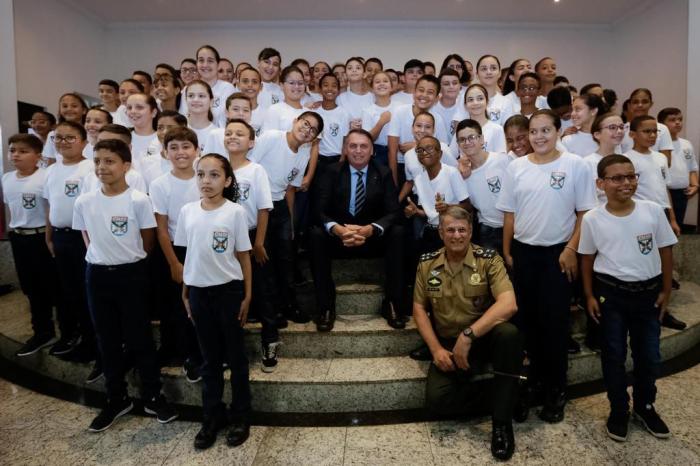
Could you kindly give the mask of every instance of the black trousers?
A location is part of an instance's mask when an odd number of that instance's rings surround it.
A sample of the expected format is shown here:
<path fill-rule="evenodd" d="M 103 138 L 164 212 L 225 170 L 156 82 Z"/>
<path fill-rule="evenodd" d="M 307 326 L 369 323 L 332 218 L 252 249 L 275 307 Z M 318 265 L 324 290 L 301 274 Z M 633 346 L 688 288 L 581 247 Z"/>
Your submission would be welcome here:
<path fill-rule="evenodd" d="M 276 300 L 274 295 L 275 291 L 275 287 L 273 280 L 272 264 L 269 260 L 264 264 L 259 264 L 251 253 L 252 277 L 252 295 L 251 309 L 256 311 L 262 325 L 261 340 L 262 344 L 269 344 L 279 340 L 279 333 L 276 324 L 276 312 L 273 304 Z M 254 245 L 257 230 L 252 228 L 249 232 L 250 243 Z"/>
<path fill-rule="evenodd" d="M 89 348 L 95 348 L 95 333 L 88 308 L 85 285 L 86 279 L 86 264 L 85 260 L 86 248 L 80 231 L 67 228 L 53 228 L 52 240 L 54 247 L 57 274 L 61 295 L 60 299 L 62 304 L 57 315 L 62 338 L 71 337 L 79 333 L 82 340 L 82 344 Z"/>
<path fill-rule="evenodd" d="M 22 235 L 9 231 L 9 238 L 14 259 L 15 267 L 21 288 L 29 301 L 32 327 L 35 335 L 40 336 L 53 336 L 55 332 L 53 318 L 53 306 L 57 292 L 56 279 L 57 275 L 54 261 L 50 254 L 45 241 L 45 235 L 41 233 Z"/>
<path fill-rule="evenodd" d="M 572 293 L 572 285 L 560 268 L 558 259 L 566 243 L 549 246 L 533 246 L 513 240 L 512 248 L 513 266 L 513 282 L 519 311 L 517 321 L 525 333 L 526 347 L 531 364 L 531 381 L 542 381 L 547 388 L 555 388 L 563 390 L 566 386 L 568 363 L 567 345 L 569 332 L 570 304 Z"/>
<path fill-rule="evenodd" d="M 384 256 L 385 262 L 385 291 L 387 299 L 394 303 L 398 310 L 403 309 L 402 296 L 403 292 L 404 250 L 404 230 L 402 226 L 393 225 L 385 229 L 384 234 L 380 236 L 370 236 L 363 246 L 350 248 L 343 246 L 341 239 L 326 232 L 324 226 L 316 226 L 311 228 L 311 263 L 316 292 L 317 310 L 321 312 L 327 309 L 334 309 L 335 303 L 335 284 L 332 277 L 332 258 L 347 258 Z"/>
<path fill-rule="evenodd" d="M 265 246 L 271 261 L 271 268 L 277 301 L 274 306 L 280 310 L 297 305 L 296 294 L 292 286 L 294 273 L 294 253 L 292 237 L 292 221 L 286 200 L 273 201 L 273 208 L 270 212 Z"/>
<path fill-rule="evenodd" d="M 128 353 L 133 356 L 142 384 L 142 395 L 144 399 L 151 399 L 160 393 L 160 375 L 146 302 L 147 291 L 149 284 L 146 259 L 135 263 L 110 266 L 88 264 L 86 274 L 86 285 L 90 311 L 97 335 L 97 340 L 106 381 L 107 396 L 111 400 L 119 400 L 127 395 L 127 387 L 125 379 L 125 354 L 123 348 L 125 342 Z"/>
<path fill-rule="evenodd" d="M 673 205 L 673 209 L 677 224 L 679 225 L 683 225 L 688 203 L 688 199 L 683 189 L 669 189 L 669 190 Z"/>
<path fill-rule="evenodd" d="M 515 325 L 505 322 L 497 325 L 488 333 L 472 343 L 468 359 L 471 367 L 483 367 L 486 362 L 491 362 L 494 370 L 506 374 L 520 375 L 522 370 L 523 348 L 523 337 Z M 470 386 L 471 372 L 458 369 L 453 372 L 443 372 L 431 363 L 428 373 L 426 391 L 426 407 L 432 412 L 442 415 L 465 414 L 470 403 Z M 491 392 L 493 420 L 510 423 L 514 406 L 517 399 L 519 380 L 515 377 L 494 375 Z M 452 350 L 456 340 L 441 340 L 444 349 Z"/>
<path fill-rule="evenodd" d="M 244 343 L 244 331 L 237 318 L 244 293 L 244 282 L 236 280 L 221 285 L 206 287 L 188 287 L 191 310 L 204 361 L 202 368 L 203 383 L 202 388 L 203 415 L 205 420 L 218 418 L 222 414 L 223 408 L 222 402 L 224 386 L 223 363 L 227 362 L 231 371 L 232 402 L 231 407 L 232 419 L 240 421 L 247 421 L 251 410 L 251 396 L 249 380 L 249 366 Z"/>

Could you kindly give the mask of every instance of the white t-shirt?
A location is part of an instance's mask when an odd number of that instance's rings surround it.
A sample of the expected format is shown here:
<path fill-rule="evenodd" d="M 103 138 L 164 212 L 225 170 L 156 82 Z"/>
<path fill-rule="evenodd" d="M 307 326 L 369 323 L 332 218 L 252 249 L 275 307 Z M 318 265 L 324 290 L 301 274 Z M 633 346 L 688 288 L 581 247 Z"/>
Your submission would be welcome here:
<path fill-rule="evenodd" d="M 592 178 L 593 185 L 595 186 L 596 196 L 598 200 L 599 205 L 604 205 L 607 201 L 606 193 L 602 190 L 597 188 L 596 181 L 598 179 L 597 168 L 598 164 L 603 157 L 602 155 L 596 152 L 593 152 L 582 159 L 588 165 Z"/>
<path fill-rule="evenodd" d="M 459 104 L 459 97 L 452 107 L 446 107 L 438 100 L 431 109 L 431 112 L 439 114 L 445 125 L 445 131 L 450 139 L 454 136 L 458 120 L 454 117 L 460 113 L 460 109 L 464 107 Z"/>
<path fill-rule="evenodd" d="M 91 173 L 94 175 L 94 163 L 90 160 L 82 160 L 81 162 L 71 165 L 66 165 L 62 162 L 57 162 L 48 167 L 46 174 L 46 181 L 43 192 L 43 197 L 48 200 L 50 208 L 49 213 L 49 219 L 52 226 L 59 228 L 70 228 L 72 224 L 74 203 L 82 191 L 85 177 Z"/>
<path fill-rule="evenodd" d="M 402 105 L 412 105 L 414 101 L 414 97 L 413 94 L 403 91 L 399 91 L 391 96 L 391 103 L 399 106 Z"/>
<path fill-rule="evenodd" d="M 418 174 L 414 181 L 414 190 L 418 195 L 420 204 L 423 208 L 430 224 L 437 226 L 439 222 L 439 215 L 435 209 L 435 198 L 438 192 L 443 198 L 445 203 L 452 205 L 457 204 L 469 198 L 468 191 L 459 171 L 455 168 L 441 163 L 441 169 L 437 176 L 431 180 L 426 170 Z"/>
<path fill-rule="evenodd" d="M 406 153 L 403 160 L 406 179 L 408 181 L 413 180 L 421 173 L 425 171 L 425 169 L 419 161 L 414 147 Z M 440 161 L 445 165 L 457 167 L 458 163 L 450 148 L 445 143 L 441 143 L 441 149 L 443 153 Z"/>
<path fill-rule="evenodd" d="M 147 254 L 143 246 L 141 230 L 155 228 L 156 224 L 151 203 L 147 195 L 139 191 L 130 188 L 116 196 L 105 196 L 101 189 L 81 195 L 76 202 L 72 221 L 73 229 L 87 231 L 90 241 L 85 259 L 88 263 L 100 265 L 116 265 L 133 263 L 145 258 Z"/>
<path fill-rule="evenodd" d="M 501 125 L 488 120 L 482 128 L 482 132 L 484 140 L 484 144 L 483 149 L 492 152 L 507 152 L 507 146 L 504 131 Z M 457 142 L 456 135 L 453 135 L 450 144 L 450 148 L 454 154 L 459 154 L 460 152 L 459 146 Z"/>
<path fill-rule="evenodd" d="M 589 210 L 597 205 L 594 189 L 590 181 L 590 174 L 587 166 L 580 157 L 564 152 L 554 161 L 544 164 L 536 164 L 530 161 L 528 156 L 518 158 L 510 163 L 506 171 L 500 195 L 496 207 L 505 212 L 513 212 L 515 217 L 514 238 L 520 242 L 536 246 L 550 246 L 568 241 L 573 233 L 576 220 L 576 212 Z"/>
<path fill-rule="evenodd" d="M 211 133 L 217 130 L 222 130 L 222 128 L 217 127 L 214 123 L 210 123 L 209 125 L 205 127 L 200 129 L 196 129 L 188 125 L 189 128 L 196 133 L 199 147 L 201 154 L 204 155 L 211 152 L 211 149 L 207 146 L 207 142 Z M 228 153 L 225 151 L 219 154 L 224 156 Z"/>
<path fill-rule="evenodd" d="M 118 107 L 116 111 L 113 115 L 113 123 L 118 124 L 124 126 L 128 128 L 132 127 L 133 125 L 127 114 L 126 106 L 122 104 Z M 182 100 L 184 102 L 184 96 Z"/>
<path fill-rule="evenodd" d="M 206 139 L 204 142 L 204 146 L 208 153 L 214 153 L 222 155 L 229 159 L 228 152 L 225 147 L 224 142 L 225 128 L 215 128 L 206 134 Z M 201 148 L 202 141 L 198 139 Z"/>
<path fill-rule="evenodd" d="M 46 158 L 56 159 L 57 162 L 61 161 L 62 157 L 58 153 L 56 149 L 54 140 L 55 136 L 55 130 L 51 130 L 48 134 L 42 151 L 42 155 Z"/>
<path fill-rule="evenodd" d="M 168 172 L 173 168 L 170 160 L 165 158 L 164 159 L 162 154 L 157 157 L 150 157 L 141 164 L 140 173 L 143 178 L 144 179 L 147 191 L 145 192 L 150 192 L 150 187 L 154 180 L 160 176 Z M 127 172 L 127 182 L 129 182 L 128 176 L 130 172 Z M 129 185 L 137 189 L 139 188 L 131 184 Z"/>
<path fill-rule="evenodd" d="M 278 130 L 265 131 L 257 140 L 254 147 L 248 154 L 248 159 L 261 165 L 267 173 L 273 201 L 283 200 L 288 185 L 300 188 L 305 171 L 309 161 L 311 144 L 303 144 L 295 154 L 289 147 L 286 137 L 286 132 Z"/>
<path fill-rule="evenodd" d="M 307 110 L 303 108 L 297 109 L 292 107 L 285 102 L 281 101 L 269 107 L 266 111 L 261 131 L 264 132 L 271 130 L 291 131 L 294 120 Z"/>
<path fill-rule="evenodd" d="M 226 99 L 232 94 L 236 92 L 236 88 L 229 82 L 221 80 L 217 80 L 211 88 L 214 97 L 211 102 L 211 109 L 213 117 L 213 122 L 216 126 L 223 127 L 226 122 Z M 179 111 L 180 114 L 187 116 L 189 112 L 185 97 L 187 92 L 185 92 L 181 101 Z"/>
<path fill-rule="evenodd" d="M 668 150 L 673 150 L 673 142 L 668 127 L 661 123 L 657 123 L 657 128 L 658 130 L 656 143 L 650 148 L 655 151 Z M 621 151 L 625 153 L 633 149 L 634 142 L 629 135 L 630 124 L 625 122 L 625 134 L 621 144 Z"/>
<path fill-rule="evenodd" d="M 592 133 L 586 133 L 582 131 L 578 131 L 577 133 L 565 136 L 561 140 L 564 147 L 566 148 L 567 152 L 583 157 L 597 151 L 599 146 L 597 142 L 593 138 Z"/>
<path fill-rule="evenodd" d="M 389 136 L 399 137 L 399 144 L 414 141 L 414 136 L 412 132 L 412 127 L 415 117 L 413 113 L 413 104 L 397 107 L 395 112 L 392 116 L 391 120 L 388 124 L 389 128 L 387 134 Z M 435 120 L 434 135 L 438 140 L 445 143 L 449 143 L 448 135 L 445 124 L 439 114 L 430 111 Z"/>
<path fill-rule="evenodd" d="M 631 213 L 623 217 L 612 215 L 603 204 L 586 213 L 583 218 L 578 251 L 581 254 L 596 254 L 593 268 L 595 272 L 612 276 L 622 281 L 631 282 L 648 280 L 662 274 L 659 249 L 678 243 L 678 241 L 662 209 L 659 205 L 649 201 L 640 200 L 635 202 L 635 208 Z"/>
<path fill-rule="evenodd" d="M 339 106 L 332 110 L 326 110 L 320 107 L 314 111 L 322 117 L 324 124 L 324 128 L 321 135 L 321 140 L 319 146 L 319 155 L 328 156 L 333 156 L 340 155 L 342 151 L 344 137 L 349 133 L 350 119 L 348 112 Z"/>
<path fill-rule="evenodd" d="M 281 88 L 278 84 L 270 82 L 263 82 L 262 85 L 263 86 L 257 98 L 259 106 L 265 109 L 275 104 L 284 100 L 284 94 Z"/>
<path fill-rule="evenodd" d="M 667 159 L 663 154 L 653 151 L 648 154 L 642 154 L 634 150 L 630 150 L 625 154 L 632 162 L 639 177 L 637 188 L 633 198 L 636 200 L 647 200 L 655 202 L 664 208 L 670 208 L 668 197 L 666 175 L 668 170 Z"/>
<path fill-rule="evenodd" d="M 187 254 L 184 265 L 184 281 L 187 286 L 206 287 L 220 285 L 235 280 L 243 280 L 242 268 L 234 253 L 251 250 L 244 207 L 229 201 L 214 210 L 206 210 L 202 209 L 200 200 L 184 205 L 180 212 L 174 242 L 175 246 L 187 246 Z"/>
<path fill-rule="evenodd" d="M 260 136 L 262 132 L 262 128 L 266 114 L 267 109 L 259 105 L 251 112 L 250 125 L 254 128 L 256 137 Z"/>
<path fill-rule="evenodd" d="M 345 109 L 351 120 L 362 118 L 362 114 L 364 109 L 370 106 L 374 103 L 374 97 L 371 92 L 361 95 L 362 94 L 357 94 L 348 89 L 340 94 L 336 100 L 337 104 Z"/>
<path fill-rule="evenodd" d="M 45 168 L 39 168 L 32 175 L 25 177 L 17 177 L 17 171 L 5 173 L 2 177 L 2 190 L 4 203 L 8 205 L 10 213 L 9 228 L 38 228 L 46 225 L 46 201 L 43 195 L 47 172 Z"/>
<path fill-rule="evenodd" d="M 150 186 L 150 191 L 149 195 L 153 205 L 154 213 L 168 217 L 168 233 L 171 240 L 175 237 L 178 219 L 180 211 L 185 204 L 200 200 L 200 195 L 196 181 L 196 176 L 186 180 L 175 177 L 171 172 L 167 172 L 155 179 Z"/>
<path fill-rule="evenodd" d="M 493 228 L 499 228 L 503 227 L 503 219 L 504 215 L 502 211 L 496 208 L 497 201 L 501 191 L 506 169 L 512 160 L 506 153 L 499 153 L 489 152 L 488 158 L 480 167 L 471 170 L 471 174 L 465 181 L 467 189 L 470 195 L 470 199 L 472 204 L 477 211 L 479 223 L 482 223 Z"/>
<path fill-rule="evenodd" d="M 137 171 L 140 170 L 142 162 L 147 158 L 155 156 L 160 157 L 161 145 L 155 132 L 145 136 L 139 135 L 132 131 L 132 141 L 131 145 L 132 161 L 132 165 Z"/>
<path fill-rule="evenodd" d="M 382 115 L 385 111 L 389 111 L 393 119 L 397 105 L 392 102 L 386 107 L 382 107 L 374 103 L 364 109 L 362 113 L 362 128 L 368 131 L 374 128 Z M 388 142 L 387 135 L 391 119 L 383 127 L 374 143 L 377 145 L 387 146 Z"/>
<path fill-rule="evenodd" d="M 147 185 L 141 173 L 131 168 L 127 172 L 125 178 L 128 186 L 136 190 L 144 193 L 148 193 Z M 102 184 L 97 177 L 94 170 L 85 176 L 83 182 L 84 184 L 81 190 L 84 193 L 92 192 L 101 189 Z"/>
<path fill-rule="evenodd" d="M 83 150 L 82 154 L 86 159 L 93 160 L 94 158 L 94 146 L 88 141 L 85 146 Z"/>
<path fill-rule="evenodd" d="M 689 172 L 698 172 L 698 163 L 692 145 L 688 140 L 681 138 L 677 138 L 673 143 L 674 148 L 672 152 L 672 162 L 669 171 L 669 181 L 668 185 L 670 189 L 686 189 L 689 185 Z"/>
<path fill-rule="evenodd" d="M 270 186 L 267 174 L 264 168 L 256 163 L 252 162 L 234 171 L 235 178 L 238 185 L 240 196 L 238 202 L 245 209 L 248 229 L 253 229 L 257 227 L 257 221 L 258 211 L 260 210 L 273 208 Z"/>
<path fill-rule="evenodd" d="M 504 115 L 504 111 L 507 107 L 510 104 L 503 94 L 498 92 L 491 97 L 490 97 L 488 102 L 487 109 L 489 120 L 502 126 L 503 126 L 506 120 L 501 117 Z"/>

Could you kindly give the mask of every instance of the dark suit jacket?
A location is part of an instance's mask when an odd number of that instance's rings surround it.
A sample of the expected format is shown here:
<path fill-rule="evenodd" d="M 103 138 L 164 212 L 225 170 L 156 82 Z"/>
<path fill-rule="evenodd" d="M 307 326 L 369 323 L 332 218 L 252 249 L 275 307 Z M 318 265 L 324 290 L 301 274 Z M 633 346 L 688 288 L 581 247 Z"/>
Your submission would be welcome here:
<path fill-rule="evenodd" d="M 350 167 L 347 161 L 328 167 L 321 176 L 317 197 L 315 218 L 322 226 L 329 222 L 336 222 L 340 224 L 351 224 L 364 225 L 376 223 L 386 230 L 389 226 L 399 224 L 401 212 L 398 200 L 398 192 L 389 169 L 370 160 L 368 167 L 366 186 L 366 201 L 362 210 L 356 216 L 350 215 L 349 208 L 351 194 Z"/>

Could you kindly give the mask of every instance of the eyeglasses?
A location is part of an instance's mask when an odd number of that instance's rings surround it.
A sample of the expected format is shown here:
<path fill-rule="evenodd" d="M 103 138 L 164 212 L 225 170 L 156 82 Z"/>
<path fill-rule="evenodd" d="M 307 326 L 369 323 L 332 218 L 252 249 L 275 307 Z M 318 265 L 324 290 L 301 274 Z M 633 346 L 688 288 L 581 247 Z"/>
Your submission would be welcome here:
<path fill-rule="evenodd" d="M 197 72 L 197 68 L 195 67 L 184 67 L 180 69 L 180 73 L 183 74 L 196 74 Z"/>
<path fill-rule="evenodd" d="M 302 118 L 301 120 L 302 126 L 302 128 L 304 131 L 313 135 L 317 135 L 319 131 L 316 127 L 312 126 L 306 119 Z"/>
<path fill-rule="evenodd" d="M 74 143 L 78 140 L 77 136 L 73 135 L 62 136 L 54 135 L 52 138 L 55 144 L 56 143 L 62 143 L 64 142 L 70 144 Z"/>
<path fill-rule="evenodd" d="M 431 155 L 435 153 L 437 149 L 435 146 L 428 146 L 426 147 L 417 147 L 415 151 L 418 156 L 427 156 Z"/>
<path fill-rule="evenodd" d="M 285 83 L 291 86 L 301 87 L 305 87 L 305 85 L 306 85 L 304 81 L 285 81 Z"/>
<path fill-rule="evenodd" d="M 468 143 L 466 142 L 472 143 L 476 142 L 481 136 L 481 135 L 476 134 L 472 134 L 466 137 L 459 137 L 457 140 L 458 144 L 462 145 Z"/>
<path fill-rule="evenodd" d="M 613 132 L 616 131 L 624 131 L 625 129 L 625 125 L 623 124 L 616 125 L 614 124 L 610 124 L 612 125 L 604 126 L 603 128 Z"/>
<path fill-rule="evenodd" d="M 603 179 L 611 181 L 614 184 L 621 184 L 625 181 L 632 183 L 636 183 L 640 176 L 639 172 L 634 174 L 626 175 L 617 175 L 609 177 L 604 177 Z"/>

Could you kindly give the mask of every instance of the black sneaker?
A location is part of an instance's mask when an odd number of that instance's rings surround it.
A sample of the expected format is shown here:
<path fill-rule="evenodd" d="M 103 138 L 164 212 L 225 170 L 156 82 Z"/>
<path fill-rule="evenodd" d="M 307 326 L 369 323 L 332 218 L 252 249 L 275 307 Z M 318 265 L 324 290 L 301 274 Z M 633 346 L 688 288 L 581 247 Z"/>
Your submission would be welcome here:
<path fill-rule="evenodd" d="M 86 363 L 96 360 L 96 349 L 94 345 L 89 345 L 81 341 L 81 342 L 73 346 L 68 352 L 63 354 L 59 354 L 59 357 L 64 360 L 73 362 Z"/>
<path fill-rule="evenodd" d="M 88 428 L 89 431 L 94 432 L 100 432 L 105 430 L 111 426 L 118 418 L 129 412 L 133 409 L 133 405 L 132 400 L 128 397 L 113 402 L 109 400 L 106 405 L 102 410 L 98 416 L 93 420 Z"/>
<path fill-rule="evenodd" d="M 202 380 L 200 369 L 201 365 L 194 363 L 189 359 L 185 359 L 183 366 L 183 373 L 185 374 L 186 380 L 190 383 L 196 383 Z"/>
<path fill-rule="evenodd" d="M 277 359 L 277 351 L 282 342 L 279 341 L 268 344 L 262 344 L 262 363 L 261 368 L 263 372 L 269 373 L 273 372 L 276 368 L 278 362 Z"/>
<path fill-rule="evenodd" d="M 19 357 L 26 356 L 33 354 L 39 351 L 39 350 L 52 344 L 54 340 L 54 335 L 35 335 L 29 338 L 25 343 L 25 344 L 14 354 Z"/>
<path fill-rule="evenodd" d="M 57 356 L 69 353 L 77 343 L 77 338 L 74 337 L 68 338 L 62 336 L 57 342 L 52 345 L 49 351 L 49 355 Z"/>
<path fill-rule="evenodd" d="M 155 415 L 159 423 L 164 424 L 173 421 L 178 417 L 178 413 L 172 405 L 168 403 L 163 395 L 159 393 L 159 395 L 144 403 L 144 411 L 148 414 Z"/>
<path fill-rule="evenodd" d="M 86 379 L 86 384 L 90 384 L 95 382 L 104 376 L 103 370 L 99 359 L 97 359 L 94 364 L 92 369 Z"/>
<path fill-rule="evenodd" d="M 629 412 L 611 412 L 607 421 L 606 426 L 607 434 L 611 439 L 622 442 L 626 441 L 628 432 Z"/>
<path fill-rule="evenodd" d="M 640 409 L 635 407 L 634 411 L 634 417 L 641 422 L 642 425 L 654 436 L 658 438 L 666 438 L 670 437 L 670 430 L 654 409 L 653 405 L 647 404 L 646 406 Z"/>

